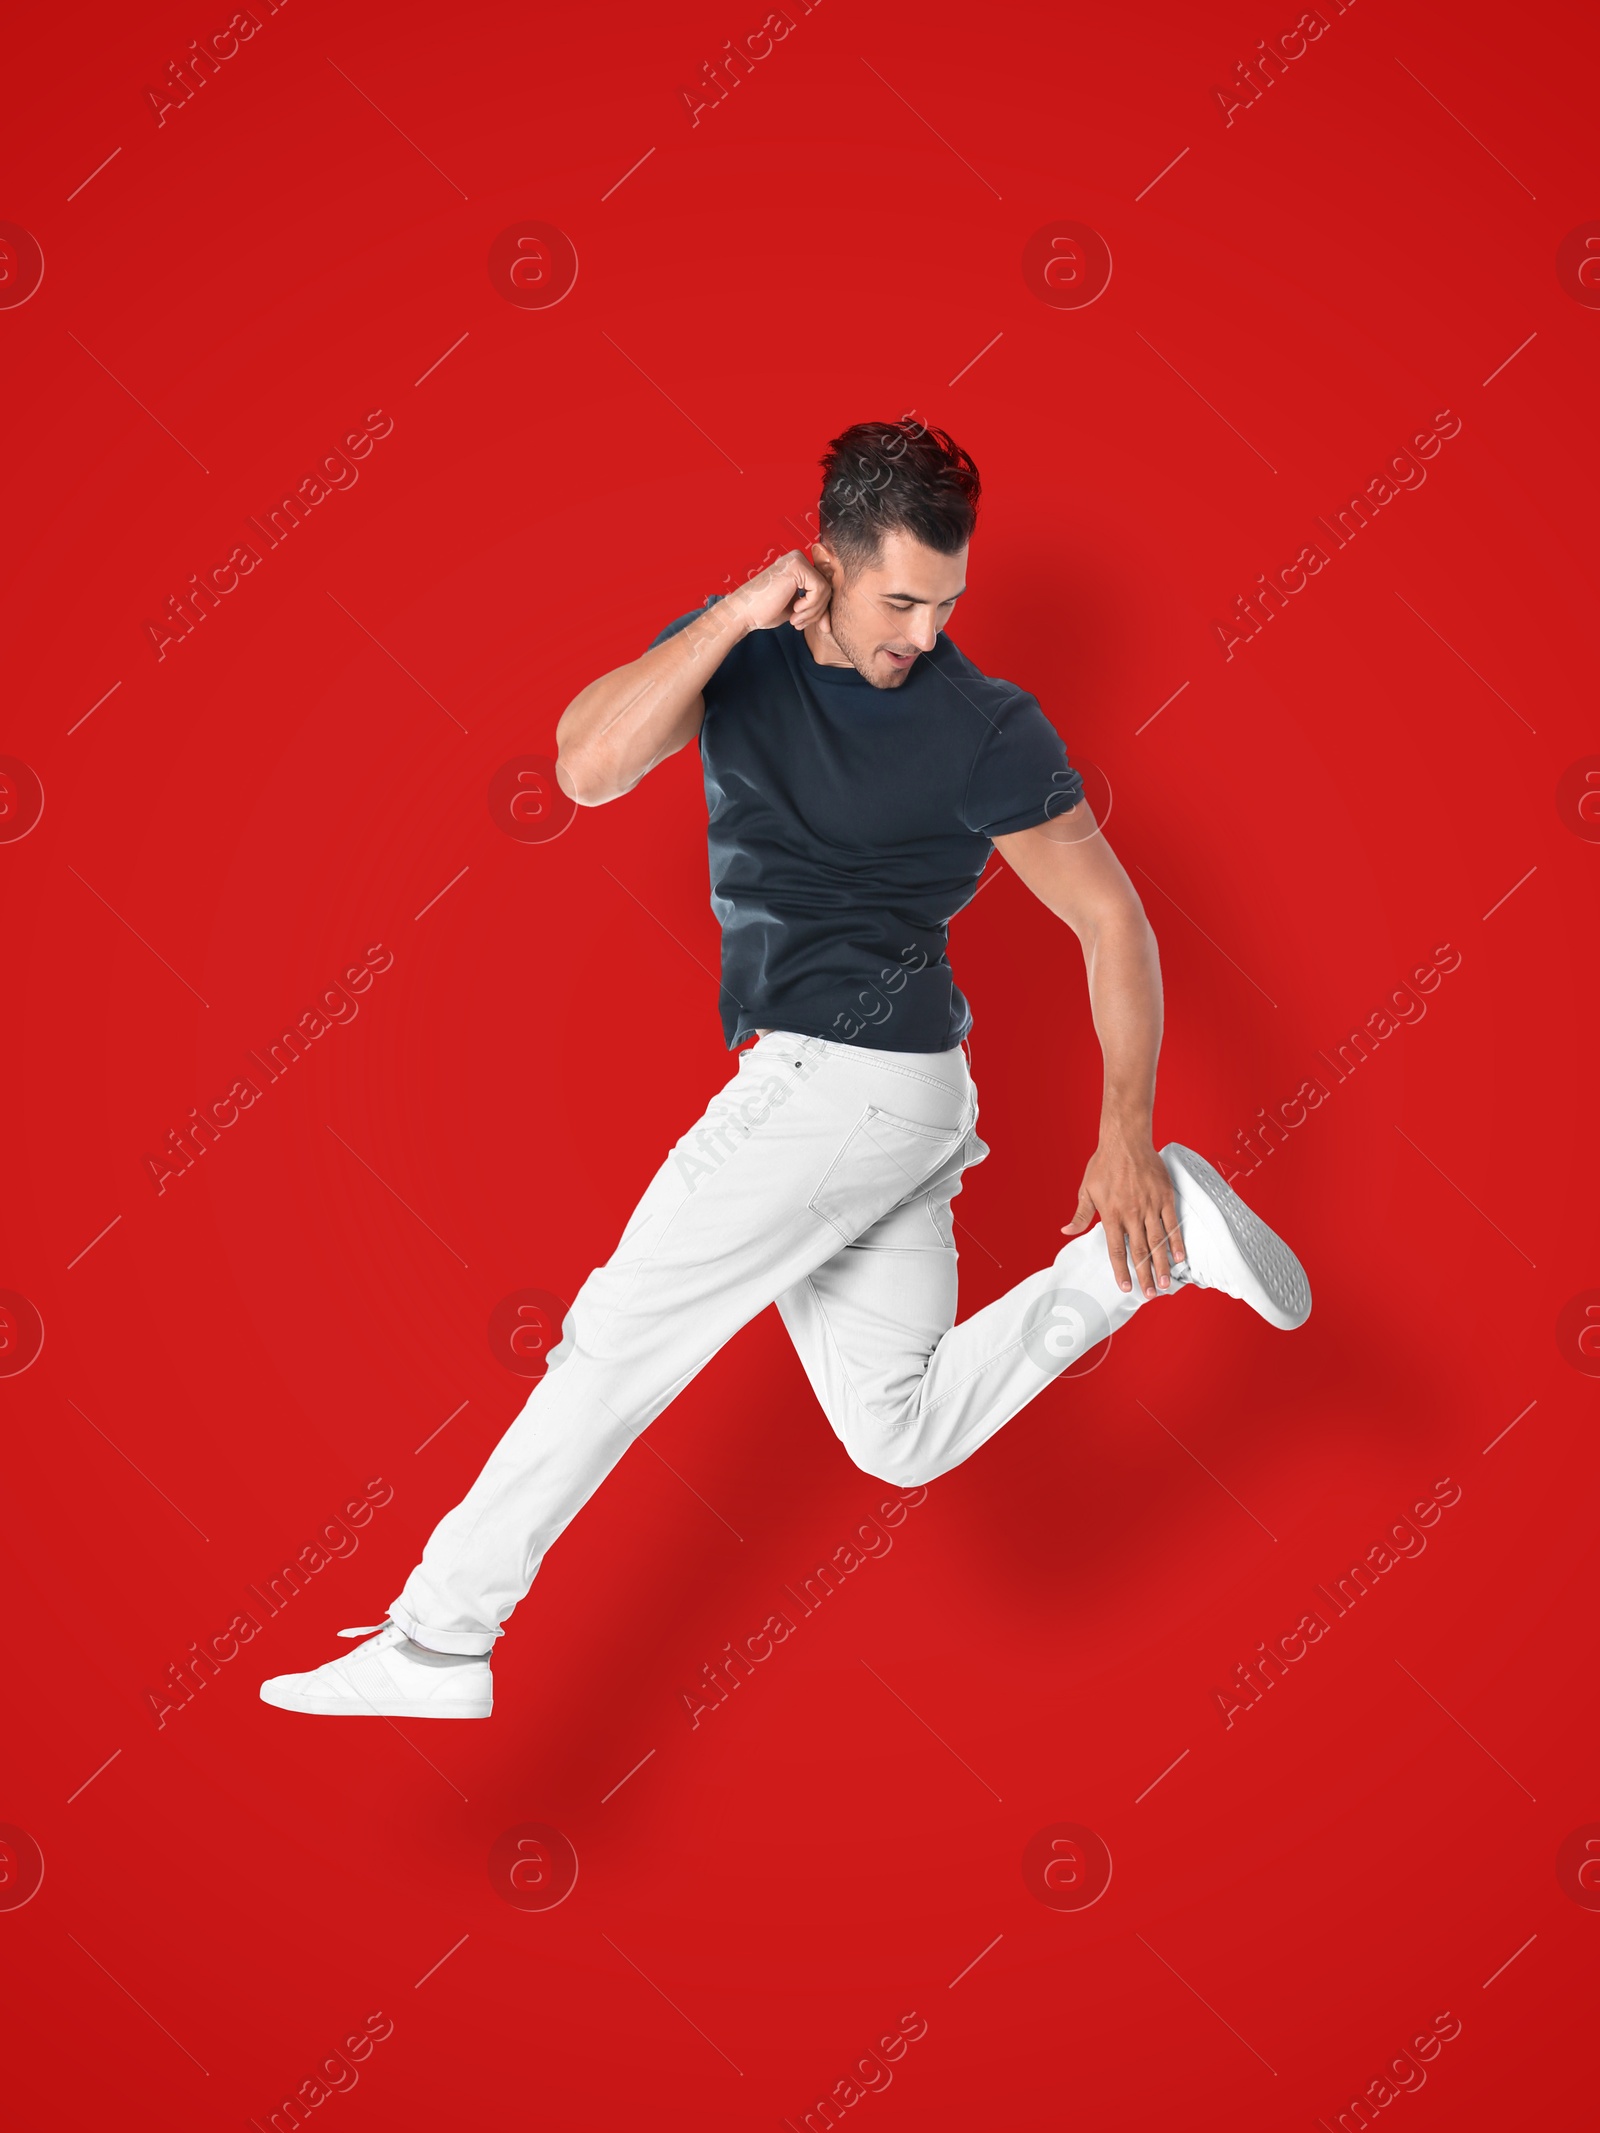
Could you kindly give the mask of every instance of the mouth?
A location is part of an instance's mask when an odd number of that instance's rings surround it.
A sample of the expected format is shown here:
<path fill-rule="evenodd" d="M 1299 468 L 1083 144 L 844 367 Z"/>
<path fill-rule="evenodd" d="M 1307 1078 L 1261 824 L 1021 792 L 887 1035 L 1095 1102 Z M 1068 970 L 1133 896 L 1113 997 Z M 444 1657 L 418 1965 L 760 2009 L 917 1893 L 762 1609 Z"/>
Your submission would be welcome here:
<path fill-rule="evenodd" d="M 907 671 L 914 662 L 917 656 L 916 652 L 898 653 L 887 648 L 883 648 L 885 656 L 897 671 Z"/>

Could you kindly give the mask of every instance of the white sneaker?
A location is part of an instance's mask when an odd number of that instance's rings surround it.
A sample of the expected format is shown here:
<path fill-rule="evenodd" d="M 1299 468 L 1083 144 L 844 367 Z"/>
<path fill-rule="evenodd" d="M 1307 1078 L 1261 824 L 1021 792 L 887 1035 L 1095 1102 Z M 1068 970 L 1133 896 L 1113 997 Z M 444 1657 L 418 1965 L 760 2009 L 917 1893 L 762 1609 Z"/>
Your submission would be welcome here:
<path fill-rule="evenodd" d="M 398 1718 L 474 1719 L 490 1717 L 494 1700 L 489 1658 L 466 1660 L 418 1650 L 395 1624 L 387 1623 L 339 1631 L 340 1636 L 367 1639 L 352 1651 L 310 1672 L 273 1677 L 261 1683 L 260 1699 L 275 1707 L 312 1714 Z"/>
<path fill-rule="evenodd" d="M 1160 1152 L 1174 1185 L 1179 1222 L 1188 1257 L 1177 1277 L 1201 1287 L 1218 1290 L 1245 1302 L 1279 1330 L 1294 1330 L 1310 1315 L 1312 1300 L 1307 1274 L 1292 1251 L 1240 1198 L 1209 1163 L 1187 1147 L 1172 1142 Z"/>

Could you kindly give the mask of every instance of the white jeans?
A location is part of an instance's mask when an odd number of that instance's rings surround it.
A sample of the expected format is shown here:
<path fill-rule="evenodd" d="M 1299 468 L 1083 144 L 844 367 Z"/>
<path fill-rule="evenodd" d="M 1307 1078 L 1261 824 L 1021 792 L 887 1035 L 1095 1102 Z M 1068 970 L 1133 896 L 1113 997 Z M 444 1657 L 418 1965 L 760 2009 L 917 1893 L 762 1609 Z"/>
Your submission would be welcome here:
<path fill-rule="evenodd" d="M 911 1488 L 958 1466 L 1067 1366 L 1121 1326 L 1144 1301 L 1118 1289 L 1100 1232 L 1073 1238 L 1049 1265 L 959 1325 L 952 1204 L 965 1168 L 989 1153 L 976 1133 L 977 1099 L 963 1051 L 906 1055 L 773 1031 L 739 1056 L 737 1071 L 655 1175 L 610 1260 L 581 1286 L 547 1370 L 461 1503 L 440 1521 L 389 1617 L 418 1642 L 446 1653 L 486 1653 L 532 1582 L 544 1554 L 623 1454 L 737 1330 L 774 1301 L 823 1409 L 852 1459 L 869 1474 Z"/>

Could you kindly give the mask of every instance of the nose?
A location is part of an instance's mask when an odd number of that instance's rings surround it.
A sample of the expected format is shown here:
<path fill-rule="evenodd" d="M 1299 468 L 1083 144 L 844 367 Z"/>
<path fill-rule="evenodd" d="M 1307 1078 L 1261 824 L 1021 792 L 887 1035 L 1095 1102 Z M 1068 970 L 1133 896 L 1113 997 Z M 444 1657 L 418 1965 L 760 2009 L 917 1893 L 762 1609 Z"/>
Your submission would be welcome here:
<path fill-rule="evenodd" d="M 930 653 L 936 642 L 938 633 L 932 609 L 913 610 L 914 621 L 907 631 L 908 639 L 920 653 Z"/>

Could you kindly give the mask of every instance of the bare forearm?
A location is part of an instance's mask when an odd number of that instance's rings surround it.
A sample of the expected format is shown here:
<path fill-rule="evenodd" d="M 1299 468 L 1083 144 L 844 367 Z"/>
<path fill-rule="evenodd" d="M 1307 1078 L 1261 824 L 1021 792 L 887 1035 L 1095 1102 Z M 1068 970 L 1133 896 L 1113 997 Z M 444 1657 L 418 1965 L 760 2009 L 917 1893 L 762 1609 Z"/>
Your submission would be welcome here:
<path fill-rule="evenodd" d="M 1074 1217 L 1062 1233 L 1075 1237 L 1100 1219 L 1114 1276 L 1124 1292 L 1137 1285 L 1146 1296 L 1171 1287 L 1173 1263 L 1184 1256 L 1171 1177 L 1153 1142 L 1153 1105 L 1163 1021 L 1162 987 L 1157 943 L 1134 887 L 1094 823 L 1086 801 L 1070 813 L 995 843 L 1034 891 L 1078 936 L 1085 961 L 1092 1014 L 1105 1062 L 1099 1142 L 1085 1170 Z"/>
<path fill-rule="evenodd" d="M 1127 907 L 1103 918 L 1083 941 L 1091 1008 L 1104 1062 L 1101 1132 L 1148 1142 L 1152 1131 L 1156 1073 L 1163 1028 L 1163 1003 L 1159 956 L 1154 933 L 1135 899 Z"/>
<path fill-rule="evenodd" d="M 1080 1184 L 1078 1209 L 1065 1234 L 1075 1235 L 1099 1215 L 1115 1279 L 1125 1292 L 1137 1286 L 1146 1297 L 1171 1287 L 1173 1266 L 1184 1250 L 1170 1175 L 1153 1145 L 1153 1111 L 1156 1071 L 1162 1031 L 1162 991 L 1156 939 L 1135 897 L 1088 928 L 1082 936 L 1093 1015 L 1104 1058 L 1104 1085 L 1098 1143 Z"/>
<path fill-rule="evenodd" d="M 702 688 L 735 644 L 747 633 L 747 625 L 732 602 L 720 601 L 669 640 L 588 685 L 570 703 L 557 726 L 557 777 L 563 788 L 583 805 L 599 804 L 631 789 L 656 763 L 691 737 Z"/>

